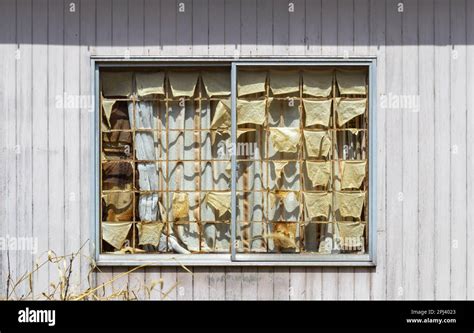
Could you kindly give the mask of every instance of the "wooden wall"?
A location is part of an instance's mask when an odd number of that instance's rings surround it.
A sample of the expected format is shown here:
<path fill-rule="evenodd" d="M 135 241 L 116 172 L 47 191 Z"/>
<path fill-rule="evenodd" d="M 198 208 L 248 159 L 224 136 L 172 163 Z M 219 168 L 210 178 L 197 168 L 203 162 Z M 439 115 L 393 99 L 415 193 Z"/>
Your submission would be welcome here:
<path fill-rule="evenodd" d="M 172 299 L 474 299 L 474 293 L 474 107 L 474 2 L 469 0 L 409 0 L 400 9 L 398 0 L 292 0 L 294 11 L 289 11 L 289 0 L 67 0 L 0 0 L 0 133 L 1 141 L 0 197 L 0 235 L 37 237 L 42 259 L 49 248 L 59 254 L 74 252 L 89 238 L 90 207 L 95 200 L 90 196 L 91 168 L 90 113 L 85 105 L 57 106 L 58 95 L 87 96 L 91 94 L 90 55 L 119 55 L 248 56 L 299 56 L 374 55 L 378 57 L 377 91 L 379 96 L 419 96 L 418 112 L 395 105 L 378 109 L 377 162 L 378 264 L 376 268 L 194 268 L 191 274 L 180 268 L 146 268 L 114 281 L 108 290 L 129 284 L 130 288 L 162 278 L 164 293 L 177 284 L 167 297 Z M 4 295 L 8 263 L 14 278 L 33 268 L 36 258 L 27 251 L 1 252 L 0 292 Z M 39 294 L 58 278 L 58 271 L 52 265 L 35 274 L 33 284 L 35 294 Z M 88 259 L 84 258 L 73 269 L 72 282 L 87 288 Z M 116 267 L 94 274 L 94 284 L 106 281 L 127 270 Z M 150 297 L 163 298 L 158 287 Z M 180 3 L 184 3 L 184 12 L 179 12 Z"/>

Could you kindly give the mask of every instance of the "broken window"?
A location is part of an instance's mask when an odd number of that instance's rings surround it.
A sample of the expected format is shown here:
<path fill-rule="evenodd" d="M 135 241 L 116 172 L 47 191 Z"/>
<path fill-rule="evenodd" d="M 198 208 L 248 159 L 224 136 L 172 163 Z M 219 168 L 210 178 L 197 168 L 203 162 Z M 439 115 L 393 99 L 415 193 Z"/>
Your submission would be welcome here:
<path fill-rule="evenodd" d="M 235 253 L 352 254 L 366 254 L 368 247 L 369 166 L 368 161 L 368 67 L 290 66 L 255 66 L 237 67 L 236 81 L 232 83 L 230 66 L 214 66 L 107 69 L 100 72 L 101 163 L 100 174 L 101 253 L 167 253 L 188 254 Z M 235 137 L 231 132 L 232 118 L 236 121 Z M 232 193 L 236 193 L 236 206 L 232 207 Z M 234 83 L 236 96 L 230 95 Z M 235 110 L 232 109 L 232 96 L 235 102 Z M 235 183 L 231 178 L 235 169 Z"/>

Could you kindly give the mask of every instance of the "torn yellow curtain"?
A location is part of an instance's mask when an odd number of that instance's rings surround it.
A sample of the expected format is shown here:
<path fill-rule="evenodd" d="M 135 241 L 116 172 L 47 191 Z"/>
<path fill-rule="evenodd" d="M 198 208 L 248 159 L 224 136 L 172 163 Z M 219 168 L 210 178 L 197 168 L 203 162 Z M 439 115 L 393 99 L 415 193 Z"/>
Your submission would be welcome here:
<path fill-rule="evenodd" d="M 220 96 L 226 96 L 230 95 L 230 74 L 227 72 L 210 72 L 206 71 L 202 73 L 202 77 L 205 89 L 209 97 Z"/>
<path fill-rule="evenodd" d="M 220 100 L 217 105 L 216 108 L 214 116 L 211 123 L 211 129 L 225 129 L 230 127 L 231 123 L 231 108 L 230 101 L 231 100 L 228 99 L 224 100 Z"/>
<path fill-rule="evenodd" d="M 193 97 L 199 75 L 198 72 L 169 72 L 168 75 L 170 85 L 173 97 L 183 96 L 186 97 Z"/>
<path fill-rule="evenodd" d="M 286 201 L 290 194 L 294 193 L 295 192 L 278 190 L 275 192 L 270 192 L 269 195 L 270 208 L 274 208 L 277 202 Z M 293 195 L 292 195 L 289 202 L 299 201 L 299 198 L 297 194 Z"/>
<path fill-rule="evenodd" d="M 102 75 L 102 94 L 107 97 L 129 97 L 132 93 L 132 72 L 103 72 Z"/>
<path fill-rule="evenodd" d="M 296 237 L 297 223 L 283 222 L 285 223 L 279 222 L 281 223 L 273 223 L 273 239 L 274 245 L 278 248 L 290 249 L 296 247 Z"/>
<path fill-rule="evenodd" d="M 111 127 L 110 120 L 112 110 L 113 106 L 116 102 L 116 100 L 112 100 L 102 99 L 102 105 L 107 121 L 109 128 Z"/>
<path fill-rule="evenodd" d="M 343 250 L 351 250 L 360 249 L 363 245 L 363 235 L 365 228 L 365 224 L 358 222 L 340 222 L 336 224 L 338 225 L 339 235 L 341 242 L 340 244 Z"/>
<path fill-rule="evenodd" d="M 270 130 L 270 137 L 273 146 L 276 151 L 281 152 L 289 152 L 293 153 L 297 151 L 300 138 L 300 133 L 299 128 L 295 127 L 271 127 Z"/>
<path fill-rule="evenodd" d="M 304 134 L 307 153 L 309 157 L 327 157 L 331 147 L 332 140 L 327 131 L 310 131 L 304 130 Z"/>
<path fill-rule="evenodd" d="M 265 92 L 265 85 L 267 73 L 265 72 L 243 71 L 239 71 L 238 76 L 238 96 L 241 96 Z"/>
<path fill-rule="evenodd" d="M 253 124 L 262 125 L 265 120 L 265 100 L 248 101 L 242 100 L 237 100 L 237 125 L 252 123 Z"/>
<path fill-rule="evenodd" d="M 148 245 L 158 246 L 164 224 L 160 222 L 154 223 L 138 223 L 137 225 L 139 241 L 139 245 Z"/>
<path fill-rule="evenodd" d="M 319 162 L 305 161 L 306 165 L 308 176 L 314 186 L 327 186 L 330 177 L 331 171 L 331 162 L 327 161 Z"/>
<path fill-rule="evenodd" d="M 270 208 L 274 208 L 278 200 L 279 203 L 281 199 L 281 198 L 278 193 L 270 192 L 269 195 L 269 204 Z"/>
<path fill-rule="evenodd" d="M 327 127 L 329 123 L 331 112 L 331 108 L 332 100 L 330 99 L 328 100 L 313 101 L 305 100 L 303 101 L 305 112 L 305 126 L 321 125 Z"/>
<path fill-rule="evenodd" d="M 332 204 L 332 198 L 331 193 L 326 192 L 320 193 L 315 193 L 305 192 L 304 196 L 306 209 L 309 217 L 311 218 L 322 217 L 328 218 L 329 211 Z"/>
<path fill-rule="evenodd" d="M 284 168 L 288 163 L 288 161 L 275 161 L 273 163 L 275 170 L 276 178 L 275 182 L 276 180 L 277 184 L 280 179 Z"/>
<path fill-rule="evenodd" d="M 165 76 L 164 72 L 156 72 L 152 73 L 136 73 L 136 80 L 137 92 L 138 96 L 144 96 L 156 94 L 157 95 L 165 95 L 164 88 L 164 80 Z"/>
<path fill-rule="evenodd" d="M 133 217 L 133 192 L 114 192 L 103 195 L 103 197 L 105 204 L 105 210 L 107 214 L 107 221 L 130 221 Z"/>
<path fill-rule="evenodd" d="M 361 185 L 365 177 L 366 173 L 366 161 L 344 161 L 342 164 L 343 168 L 341 186 L 342 189 L 353 188 L 360 188 Z"/>
<path fill-rule="evenodd" d="M 360 99 L 345 99 L 337 98 L 336 101 L 336 109 L 338 117 L 338 126 L 342 126 L 349 121 L 354 118 L 365 113 L 366 107 L 366 98 Z"/>
<path fill-rule="evenodd" d="M 336 192 L 336 197 L 337 209 L 339 209 L 341 216 L 346 217 L 352 217 L 360 219 L 362 211 L 363 206 L 365 201 L 365 191 L 363 192 L 352 193 L 344 192 Z"/>
<path fill-rule="evenodd" d="M 110 223 L 102 222 L 102 238 L 108 243 L 117 249 L 121 249 L 126 239 L 132 225 L 132 222 L 119 222 L 121 223 L 114 222 Z"/>
<path fill-rule="evenodd" d="M 366 73 L 362 71 L 346 70 L 338 70 L 336 73 L 336 79 L 340 93 L 343 95 L 349 95 L 353 94 L 364 95 L 366 94 Z"/>
<path fill-rule="evenodd" d="M 188 193 L 182 192 L 176 192 L 173 194 L 172 203 L 172 207 L 173 215 L 174 219 L 179 219 L 186 218 L 186 220 L 189 216 L 189 197 Z"/>
<path fill-rule="evenodd" d="M 333 75 L 333 71 L 303 71 L 303 93 L 307 95 L 318 97 L 328 97 L 331 93 L 332 89 Z"/>
<path fill-rule="evenodd" d="M 299 84 L 300 76 L 298 71 L 291 71 L 272 70 L 270 73 L 270 87 L 274 95 L 290 94 L 292 93 L 299 92 Z"/>
<path fill-rule="evenodd" d="M 225 192 L 209 192 L 207 193 L 205 198 L 207 205 L 211 207 L 216 210 L 218 218 L 222 217 L 225 213 L 230 211 L 231 201 L 231 194 L 230 190 Z"/>

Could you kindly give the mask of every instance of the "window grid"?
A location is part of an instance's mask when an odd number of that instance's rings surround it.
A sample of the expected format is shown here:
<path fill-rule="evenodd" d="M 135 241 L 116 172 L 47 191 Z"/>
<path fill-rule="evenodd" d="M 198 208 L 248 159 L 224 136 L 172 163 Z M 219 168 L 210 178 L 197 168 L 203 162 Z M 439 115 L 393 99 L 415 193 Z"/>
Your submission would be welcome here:
<path fill-rule="evenodd" d="M 177 101 L 169 96 L 169 82 L 165 79 L 165 98 L 157 99 L 166 104 L 166 146 L 169 147 L 169 133 L 174 131 L 183 132 L 194 132 L 198 137 L 199 141 L 194 140 L 194 143 L 198 142 L 199 149 L 197 153 L 199 169 L 197 173 L 198 176 L 196 181 L 197 187 L 196 191 L 182 189 L 170 190 L 168 181 L 166 181 L 165 190 L 147 191 L 143 191 L 137 190 L 136 181 L 136 170 L 137 162 L 143 163 L 161 161 L 161 159 L 151 160 L 138 160 L 136 157 L 136 147 L 133 143 L 133 158 L 115 161 L 105 160 L 101 162 L 123 163 L 122 162 L 132 163 L 133 179 L 133 186 L 131 192 L 134 193 L 133 197 L 133 215 L 132 236 L 133 242 L 132 247 L 135 247 L 136 238 L 136 194 L 141 193 L 165 193 L 168 197 L 166 201 L 166 212 L 169 212 L 171 199 L 170 201 L 169 193 L 178 191 L 183 192 L 199 192 L 220 191 L 224 192 L 228 190 L 217 190 L 213 182 L 213 190 L 202 190 L 201 185 L 201 175 L 203 163 L 212 162 L 222 162 L 227 160 L 206 159 L 202 159 L 202 132 L 207 131 L 211 132 L 214 129 L 206 128 L 201 128 L 201 121 L 197 122 L 198 128 L 190 129 L 173 129 L 169 128 L 169 102 Z M 365 146 L 368 150 L 368 109 L 367 107 L 363 121 L 366 127 L 361 129 L 359 125 L 359 119 L 357 119 L 355 127 L 336 128 L 335 120 L 336 114 L 335 106 L 336 92 L 336 81 L 333 80 L 332 96 L 333 104 L 331 107 L 331 118 L 332 128 L 327 129 L 330 134 L 332 139 L 330 156 L 334 156 L 337 139 L 337 132 L 341 132 L 356 129 L 364 133 Z M 300 192 L 309 192 L 316 193 L 327 192 L 317 190 L 311 191 L 306 188 L 303 174 L 304 138 L 303 131 L 305 128 L 303 114 L 303 100 L 314 100 L 311 97 L 303 97 L 303 92 L 302 83 L 300 79 L 299 86 L 298 109 L 300 116 L 299 126 L 300 130 L 300 148 L 297 161 L 299 166 L 300 174 L 299 176 Z M 124 99 L 114 98 L 118 101 L 132 101 L 133 105 L 133 119 L 130 119 L 132 130 L 109 130 L 110 133 L 117 132 L 132 132 L 134 142 L 137 132 L 153 132 L 162 133 L 163 129 L 154 129 L 152 130 L 136 128 L 136 107 L 137 99 L 133 97 L 130 99 Z M 298 223 L 300 227 L 300 248 L 304 247 L 303 240 L 305 219 L 304 196 L 300 198 Z M 185 99 L 183 100 L 197 102 L 198 106 L 194 107 L 195 119 L 199 118 L 202 111 L 202 85 L 201 78 L 198 79 L 198 88 L 199 96 L 196 98 Z M 237 159 L 237 162 L 260 162 L 261 170 L 265 161 L 267 172 L 267 184 L 268 184 L 270 161 L 295 161 L 292 159 L 283 159 L 279 160 L 271 159 L 267 157 L 264 159 Z M 334 172 L 334 163 L 337 163 L 345 159 L 331 157 L 327 160 L 331 162 L 331 181 L 327 191 L 332 191 Z M 268 129 L 269 98 L 269 84 L 266 84 L 266 94 L 265 98 L 266 102 L 265 113 L 266 117 L 264 126 Z M 195 160 L 178 159 L 172 160 L 166 153 L 166 176 L 169 177 L 169 166 L 170 162 L 195 162 Z M 367 235 L 369 226 L 367 222 L 368 208 L 369 201 L 366 198 L 363 212 L 364 220 L 367 225 L 366 233 Z M 211 221 L 203 221 L 201 218 L 201 204 L 197 205 L 199 219 L 195 222 L 200 224 Z M 266 134 L 266 142 L 267 148 L 264 154 L 269 155 L 269 132 L 267 129 Z M 368 196 L 368 178 L 366 175 L 362 189 L 366 191 L 366 196 Z M 268 212 L 269 192 L 266 188 L 259 191 L 266 193 L 267 201 L 267 210 Z M 264 216 L 264 223 L 273 223 L 281 221 L 269 221 L 267 212 Z M 310 221 L 310 223 L 325 224 L 332 223 L 331 221 Z M 331 215 L 335 206 L 335 197 L 332 196 L 333 205 L 331 207 Z M 223 98 L 207 98 L 210 104 L 211 100 L 219 101 Z M 287 98 L 281 98 L 273 97 L 273 100 L 287 100 Z M 149 99 L 140 98 L 139 101 L 152 100 L 156 100 L 155 98 Z M 360 192 L 355 190 L 347 190 L 343 192 Z M 102 168 L 100 168 L 100 179 L 102 179 Z M 110 190 L 103 193 L 115 193 Z M 262 206 L 264 202 L 263 196 L 261 196 Z M 202 229 L 200 229 L 200 239 L 202 236 Z M 364 237 L 366 245 L 367 246 L 367 237 Z M 165 223 L 166 227 L 169 228 L 169 223 Z M 100 113 L 102 118 L 102 108 L 100 108 Z M 321 98 L 313 98 L 317 101 Z M 292 190 L 286 190 L 285 191 L 292 192 Z M 247 191 L 250 192 L 259 192 L 257 191 Z M 268 243 L 266 247 L 268 252 Z"/>

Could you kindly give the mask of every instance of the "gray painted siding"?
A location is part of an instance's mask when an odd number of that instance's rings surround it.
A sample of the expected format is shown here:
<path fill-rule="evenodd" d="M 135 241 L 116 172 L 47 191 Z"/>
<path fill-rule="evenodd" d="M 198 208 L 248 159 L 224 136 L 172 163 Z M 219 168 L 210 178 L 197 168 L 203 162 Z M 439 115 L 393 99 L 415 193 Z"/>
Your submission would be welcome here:
<path fill-rule="evenodd" d="M 194 267 L 192 275 L 180 268 L 147 268 L 116 280 L 108 289 L 139 285 L 163 278 L 163 290 L 154 290 L 150 297 L 158 299 L 178 282 L 167 298 L 174 299 L 474 299 L 474 202 L 474 109 L 474 2 L 467 0 L 405 1 L 403 13 L 397 11 L 398 0 L 294 0 L 294 12 L 288 12 L 288 0 L 199 0 L 195 1 L 145 0 L 75 0 L 76 12 L 69 12 L 70 0 L 0 0 L 0 85 L 1 131 L 0 213 L 1 235 L 39 237 L 39 255 L 50 249 L 59 254 L 72 252 L 89 239 L 89 208 L 94 199 L 90 195 L 91 168 L 90 115 L 86 107 L 56 108 L 57 95 L 87 95 L 91 94 L 90 55 L 124 55 L 128 50 L 131 55 L 242 56 L 307 56 L 375 55 L 378 59 L 377 88 L 379 99 L 382 94 L 420 95 L 419 113 L 397 108 L 379 109 L 377 144 L 378 157 L 377 186 L 378 239 L 376 268 L 300 268 Z M 35 260 L 31 254 L 24 252 L 9 252 L 10 271 L 16 278 L 34 266 Z M 35 273 L 34 292 L 38 294 L 59 277 L 53 266 Z M 73 283 L 87 287 L 88 259 L 84 257 L 73 270 Z M 105 282 L 127 270 L 122 267 L 107 267 L 94 275 L 94 283 Z M 6 251 L 2 251 L 0 278 L 5 281 L 8 263 Z M 185 12 L 178 12 L 179 2 L 185 3 Z"/>

